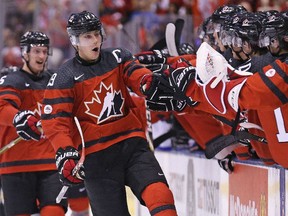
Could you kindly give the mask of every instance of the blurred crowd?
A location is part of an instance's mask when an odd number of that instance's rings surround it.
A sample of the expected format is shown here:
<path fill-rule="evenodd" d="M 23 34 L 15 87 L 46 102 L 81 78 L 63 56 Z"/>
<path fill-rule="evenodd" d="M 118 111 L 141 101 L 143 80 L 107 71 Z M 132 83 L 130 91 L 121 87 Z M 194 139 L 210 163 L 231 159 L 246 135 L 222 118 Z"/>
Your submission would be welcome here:
<path fill-rule="evenodd" d="M 284 0 L 184 0 L 83 0 L 76 0 L 78 1 L 66 0 L 12 0 L 2 3 L 6 10 L 4 27 L 2 30 L 3 33 L 2 66 L 21 66 L 22 64 L 18 41 L 20 36 L 26 31 L 34 28 L 47 33 L 51 39 L 53 50 L 53 56 L 50 61 L 50 67 L 56 67 L 62 62 L 73 54 L 69 42 L 66 31 L 66 21 L 71 12 L 79 11 L 88 8 L 98 14 L 105 27 L 108 38 L 120 32 L 129 23 L 137 19 L 141 20 L 138 27 L 136 35 L 132 35 L 133 41 L 138 43 L 139 51 L 146 50 L 162 35 L 165 29 L 165 24 L 176 19 L 178 16 L 191 18 L 193 25 L 193 29 L 191 35 L 191 40 L 196 39 L 197 28 L 216 8 L 224 4 L 241 4 L 249 11 L 256 12 L 254 11 L 273 9 L 282 11 L 288 8 L 288 3 Z"/>

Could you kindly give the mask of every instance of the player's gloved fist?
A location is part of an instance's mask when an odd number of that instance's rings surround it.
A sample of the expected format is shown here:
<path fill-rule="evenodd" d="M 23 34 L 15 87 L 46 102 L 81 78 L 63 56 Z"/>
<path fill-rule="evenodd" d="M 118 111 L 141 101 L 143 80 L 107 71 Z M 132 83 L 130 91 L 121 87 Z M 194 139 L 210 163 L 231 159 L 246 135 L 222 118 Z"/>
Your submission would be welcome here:
<path fill-rule="evenodd" d="M 173 111 L 180 112 L 186 107 L 187 103 L 184 101 L 174 100 L 176 99 L 170 98 L 162 98 L 157 101 L 154 101 L 146 100 L 146 104 L 148 109 L 154 111 Z"/>
<path fill-rule="evenodd" d="M 145 95 L 147 100 L 156 101 L 160 100 L 158 99 L 161 98 L 172 98 L 173 96 L 173 90 L 169 85 L 168 86 L 168 87 L 164 85 L 159 80 L 159 79 L 162 75 L 158 73 L 154 73 L 152 74 L 147 74 L 143 76 L 140 84 L 140 88 L 141 92 Z M 168 79 L 166 82 L 168 84 Z M 162 78 L 163 80 L 166 78 Z"/>
<path fill-rule="evenodd" d="M 60 181 L 61 181 L 63 185 L 72 186 L 73 186 L 80 183 L 84 181 L 85 175 L 84 168 L 83 164 L 81 167 L 76 166 L 80 158 L 79 152 L 73 147 L 69 146 L 64 149 L 63 148 L 59 148 L 56 153 L 56 164 L 60 177 Z"/>
<path fill-rule="evenodd" d="M 188 86 L 191 82 L 194 82 L 195 76 L 196 68 L 189 63 L 189 62 L 182 58 L 180 58 L 180 59 L 171 65 L 169 69 L 165 70 L 164 73 L 168 78 L 169 76 L 169 81 L 171 86 L 174 90 L 174 95 L 175 99 L 179 100 L 183 100 L 187 102 L 187 104 L 191 106 L 195 106 L 198 102 L 194 101 L 189 97 L 186 96 L 186 90 Z"/>
<path fill-rule="evenodd" d="M 154 73 L 161 73 L 169 68 L 169 65 L 167 64 L 150 64 L 145 67 L 147 68 L 153 72 Z"/>
<path fill-rule="evenodd" d="M 41 136 L 41 133 L 37 127 L 39 122 L 39 121 L 35 116 L 33 112 L 29 110 L 23 110 L 25 111 L 20 111 L 15 115 L 13 120 L 13 124 L 16 129 L 17 133 L 22 139 L 27 140 L 32 140 L 30 139 L 36 140 L 40 140 Z"/>
<path fill-rule="evenodd" d="M 162 50 L 154 50 L 152 51 L 145 51 L 135 55 L 135 56 L 139 61 L 140 63 L 145 64 L 151 64 L 160 63 L 164 64 L 165 63 L 167 59 L 165 54 L 160 51 Z"/>
<path fill-rule="evenodd" d="M 233 156 L 232 154 L 228 154 L 226 157 L 220 160 L 218 160 L 218 163 L 221 168 L 229 174 L 231 174 L 234 170 L 233 163 L 232 165 Z"/>

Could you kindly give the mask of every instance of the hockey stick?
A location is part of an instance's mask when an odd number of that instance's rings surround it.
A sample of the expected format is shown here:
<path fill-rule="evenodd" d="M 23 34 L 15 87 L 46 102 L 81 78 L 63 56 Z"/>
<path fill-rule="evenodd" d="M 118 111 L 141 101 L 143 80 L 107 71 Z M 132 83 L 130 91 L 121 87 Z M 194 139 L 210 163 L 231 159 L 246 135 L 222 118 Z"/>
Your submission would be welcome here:
<path fill-rule="evenodd" d="M 176 28 L 174 24 L 172 23 L 168 23 L 166 27 L 165 36 L 167 46 L 170 56 L 177 56 L 179 55 L 177 49 L 175 42 L 175 34 Z"/>
<path fill-rule="evenodd" d="M 179 47 L 181 39 L 182 31 L 183 31 L 184 23 L 185 23 L 184 20 L 179 18 L 179 19 L 176 20 L 175 25 L 175 40 L 176 48 Z"/>
<path fill-rule="evenodd" d="M 17 138 L 13 140 L 6 145 L 4 147 L 0 148 L 0 155 L 7 151 L 7 150 L 11 148 L 21 141 L 22 140 L 24 140 L 20 137 L 17 137 Z M 40 134 L 43 134 L 43 131 L 40 124 L 39 125 L 38 127 L 37 125 L 38 130 L 42 133 Z"/>
<path fill-rule="evenodd" d="M 179 18 L 179 19 L 176 20 L 175 25 L 175 37 L 176 47 L 180 45 L 181 34 L 184 26 L 184 20 Z M 162 38 L 158 41 L 149 49 L 150 51 L 155 50 L 162 50 L 166 48 L 167 48 L 166 37 Z"/>
<path fill-rule="evenodd" d="M 81 156 L 78 162 L 74 168 L 72 172 L 72 175 L 75 176 L 79 171 L 84 162 L 85 158 L 85 145 L 83 133 L 81 127 L 81 126 L 77 117 L 75 115 L 74 120 L 75 122 L 80 135 L 82 146 L 82 151 Z M 67 191 L 69 187 L 69 186 L 64 185 L 56 198 L 56 203 L 60 203 Z"/>
<path fill-rule="evenodd" d="M 6 151 L 11 148 L 22 140 L 22 139 L 23 138 L 19 137 L 13 140 L 9 143 L 0 149 L 0 155 L 4 153 Z"/>
<path fill-rule="evenodd" d="M 175 23 L 176 24 L 170 23 L 168 23 L 166 27 L 165 33 L 165 37 L 168 50 L 169 54 L 172 56 L 179 56 L 178 50 L 177 47 L 179 47 L 181 38 L 182 31 L 184 26 L 184 20 L 182 19 L 177 19 Z"/>
<path fill-rule="evenodd" d="M 148 109 L 147 102 L 145 99 L 146 115 L 146 120 L 147 124 L 146 135 L 149 146 L 152 152 L 153 150 L 154 152 L 153 136 L 152 122 L 151 115 L 151 111 Z"/>

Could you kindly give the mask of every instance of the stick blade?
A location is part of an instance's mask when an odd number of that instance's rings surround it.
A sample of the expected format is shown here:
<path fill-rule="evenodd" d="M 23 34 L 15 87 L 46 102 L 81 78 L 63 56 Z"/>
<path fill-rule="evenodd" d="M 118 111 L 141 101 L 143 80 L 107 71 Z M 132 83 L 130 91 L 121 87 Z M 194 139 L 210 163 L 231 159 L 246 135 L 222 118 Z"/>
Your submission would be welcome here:
<path fill-rule="evenodd" d="M 170 55 L 173 56 L 179 56 L 175 42 L 175 34 L 176 28 L 174 24 L 172 23 L 168 23 L 166 27 L 165 35 L 167 47 Z"/>

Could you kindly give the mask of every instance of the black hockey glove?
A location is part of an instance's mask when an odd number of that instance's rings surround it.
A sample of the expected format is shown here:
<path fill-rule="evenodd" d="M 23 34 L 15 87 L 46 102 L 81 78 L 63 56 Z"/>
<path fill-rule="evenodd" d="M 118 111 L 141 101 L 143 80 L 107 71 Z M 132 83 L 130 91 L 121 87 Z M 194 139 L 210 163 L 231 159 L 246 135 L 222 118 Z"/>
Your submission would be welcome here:
<path fill-rule="evenodd" d="M 197 102 L 192 100 L 191 98 L 186 96 L 186 90 L 188 86 L 191 82 L 194 82 L 195 76 L 196 68 L 190 64 L 186 59 L 180 58 L 180 59 L 171 65 L 170 68 L 165 70 L 164 73 L 169 79 L 169 82 L 171 86 L 174 90 L 174 98 L 178 100 L 185 101 L 186 101 L 188 105 L 193 106 L 197 105 L 199 103 Z M 161 83 L 165 83 L 165 79 L 163 82 L 161 79 Z"/>
<path fill-rule="evenodd" d="M 161 63 L 162 64 L 166 63 L 167 59 L 165 54 L 160 50 L 155 50 L 151 51 L 145 51 L 135 55 L 135 56 L 139 61 L 140 63 L 145 64 L 157 64 Z"/>
<path fill-rule="evenodd" d="M 23 111 L 19 111 L 15 116 L 13 120 L 13 124 L 16 129 L 17 133 L 22 139 L 27 140 L 31 140 L 31 139 L 39 141 L 41 137 L 41 133 L 37 127 L 38 127 L 40 122 L 35 116 L 33 112 L 29 110 L 25 110 Z"/>
<path fill-rule="evenodd" d="M 179 55 L 195 54 L 196 54 L 195 48 L 193 47 L 194 46 L 188 43 L 183 43 L 178 46 L 180 47 L 177 47 Z"/>
<path fill-rule="evenodd" d="M 218 163 L 221 168 L 229 174 L 231 174 L 234 170 L 233 163 L 232 165 L 233 156 L 234 155 L 230 154 L 228 155 L 224 158 L 220 160 L 218 160 Z"/>
<path fill-rule="evenodd" d="M 170 67 L 169 66 L 168 64 L 149 64 L 151 65 L 147 65 L 146 68 L 147 68 L 153 72 L 154 73 L 164 73 L 162 72 L 166 70 Z"/>
<path fill-rule="evenodd" d="M 81 166 L 79 170 L 75 169 L 76 165 L 78 162 L 80 158 L 80 154 L 79 153 L 74 147 L 69 146 L 64 149 L 63 148 L 59 148 L 56 153 L 56 164 L 60 177 L 60 181 L 61 181 L 63 185 L 70 186 L 74 186 L 84 181 L 85 175 L 84 170 L 84 166 Z"/>
<path fill-rule="evenodd" d="M 182 101 L 176 100 L 172 98 L 161 98 L 157 101 L 154 101 L 146 100 L 146 104 L 148 109 L 152 111 L 172 111 L 181 112 L 186 106 L 187 105 L 185 101 Z"/>
<path fill-rule="evenodd" d="M 173 97 L 173 90 L 168 83 L 168 81 L 166 77 L 158 73 L 154 73 L 152 74 L 148 74 L 144 75 L 142 79 L 140 84 L 140 88 L 141 92 L 145 95 L 147 100 L 153 101 L 155 102 L 159 101 L 160 98 L 168 98 L 172 99 Z M 165 80 L 165 83 L 160 82 L 159 79 L 162 76 L 161 80 Z"/>

